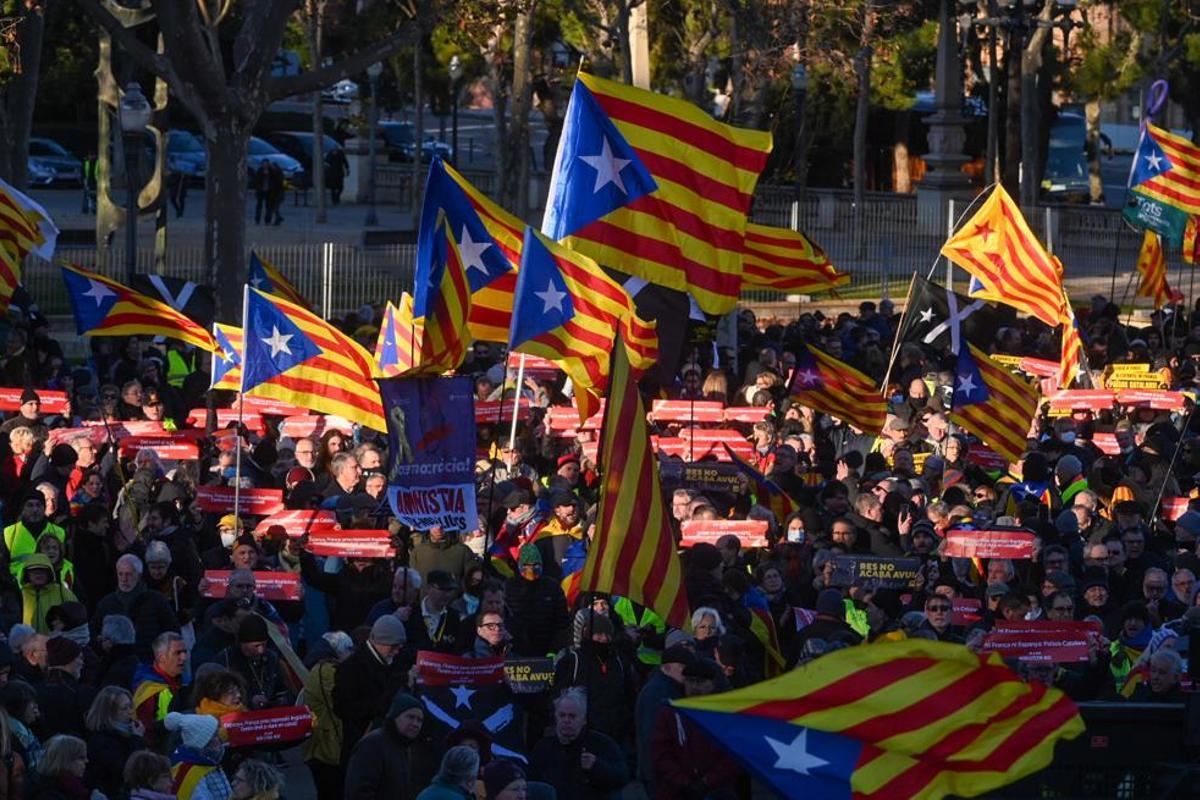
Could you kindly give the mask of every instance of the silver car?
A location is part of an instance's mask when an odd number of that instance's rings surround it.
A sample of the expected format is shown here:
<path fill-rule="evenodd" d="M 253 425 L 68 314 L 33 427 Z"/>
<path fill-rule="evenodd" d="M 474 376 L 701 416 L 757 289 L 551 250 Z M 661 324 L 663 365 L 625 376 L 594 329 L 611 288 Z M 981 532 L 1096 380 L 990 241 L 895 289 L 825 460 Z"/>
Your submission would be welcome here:
<path fill-rule="evenodd" d="M 275 163 L 281 170 L 286 181 L 299 185 L 303 183 L 305 171 L 302 164 L 294 158 L 286 154 L 270 143 L 258 137 L 251 137 L 249 144 L 247 158 L 247 172 L 252 175 L 265 162 Z"/>

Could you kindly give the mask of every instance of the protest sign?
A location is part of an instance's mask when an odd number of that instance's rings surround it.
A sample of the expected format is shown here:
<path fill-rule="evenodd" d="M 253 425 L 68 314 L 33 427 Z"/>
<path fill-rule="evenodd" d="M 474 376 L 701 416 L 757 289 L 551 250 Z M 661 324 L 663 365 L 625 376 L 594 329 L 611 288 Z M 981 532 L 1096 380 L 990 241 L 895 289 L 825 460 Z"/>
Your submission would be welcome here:
<path fill-rule="evenodd" d="M 255 527 L 253 532 L 256 537 L 269 535 L 280 529 L 289 537 L 296 538 L 306 533 L 315 533 L 321 531 L 340 529 L 335 512 L 325 509 L 286 509 L 270 515 L 259 522 Z"/>
<path fill-rule="evenodd" d="M 417 530 L 426 530 L 434 526 L 460 531 L 473 530 L 478 526 L 474 479 L 476 435 L 473 412 L 473 382 L 467 377 L 427 377 L 380 380 L 381 394 L 386 412 L 389 442 L 388 497 L 393 512 L 401 523 Z"/>
<path fill-rule="evenodd" d="M 664 486 L 676 488 L 683 487 L 697 490 L 701 492 L 733 493 L 742 481 L 738 467 L 730 462 L 710 462 L 694 463 L 668 462 L 660 465 L 660 476 Z"/>
<path fill-rule="evenodd" d="M 515 379 L 516 372 L 519 368 L 522 357 L 524 358 L 524 376 L 542 380 L 555 380 L 560 372 L 559 367 L 553 362 L 546 358 L 514 352 L 509 352 L 507 362 L 507 366 L 510 371 L 511 376 Z"/>
<path fill-rule="evenodd" d="M 1102 377 L 1104 386 L 1109 389 L 1166 389 L 1170 384 L 1171 377 L 1169 370 L 1165 369 L 1151 371 L 1149 363 L 1124 363 L 1122 364 L 1110 364 L 1105 370 Z"/>
<path fill-rule="evenodd" d="M 1085 662 L 1089 660 L 1089 636 L 1099 632 L 1098 627 L 1090 623 L 1067 621 L 1021 621 L 1009 622 L 998 620 L 992 632 L 985 635 L 981 647 L 981 652 L 997 652 L 1006 658 L 1016 658 L 1021 660 L 1060 663 Z"/>
<path fill-rule="evenodd" d="M 945 556 L 964 558 L 975 558 L 1032 559 L 1035 535 L 1028 530 L 1000 528 L 981 530 L 958 529 L 952 528 L 947 532 Z"/>
<path fill-rule="evenodd" d="M 1176 521 L 1181 516 L 1189 510 L 1190 498 L 1185 496 L 1172 496 L 1163 498 L 1160 506 L 1160 512 L 1163 518 L 1168 521 Z"/>
<path fill-rule="evenodd" d="M 536 694 L 549 690 L 553 684 L 555 669 L 553 660 L 547 657 L 533 658 L 507 659 L 504 664 L 504 671 L 509 688 L 516 694 Z"/>
<path fill-rule="evenodd" d="M 1089 389 L 1079 390 L 1061 389 L 1049 398 L 1051 410 L 1066 414 L 1078 410 L 1089 410 L 1094 412 L 1104 410 L 1111 409 L 1115 403 L 1116 397 L 1114 392 L 1110 390 L 1095 390 Z"/>
<path fill-rule="evenodd" d="M 769 408 L 761 406 L 738 406 L 725 408 L 723 414 L 723 419 L 724 423 L 753 424 L 759 422 L 766 418 L 770 412 Z"/>
<path fill-rule="evenodd" d="M 998 618 L 994 623 L 993 630 L 1006 633 L 1053 632 L 1090 633 L 1099 634 L 1103 633 L 1103 624 L 1096 620 L 1070 620 L 1060 621 L 1043 619 L 1035 620 L 1020 620 L 1010 621 Z"/>
<path fill-rule="evenodd" d="M 280 423 L 279 430 L 280 436 L 289 438 L 293 440 L 306 437 L 319 437 L 330 430 L 336 430 L 348 437 L 352 435 L 354 427 L 352 423 L 343 417 L 334 415 L 312 414 L 303 413 L 296 415 L 289 416 Z"/>
<path fill-rule="evenodd" d="M 996 471 L 1006 471 L 1009 465 L 1006 459 L 999 454 L 981 445 L 973 445 L 967 455 L 967 461 L 985 470 Z"/>
<path fill-rule="evenodd" d="M 225 428 L 239 422 L 255 435 L 261 435 L 265 433 L 266 427 L 261 415 L 244 411 L 240 415 L 236 407 L 214 409 L 216 416 L 218 428 Z M 204 408 L 195 408 L 190 411 L 186 421 L 192 425 L 201 428 L 206 426 L 208 409 Z"/>
<path fill-rule="evenodd" d="M 314 533 L 310 535 L 305 548 L 314 555 L 323 556 L 338 556 L 346 558 L 391 558 L 396 555 L 389 533 L 384 530 L 328 530 Z"/>
<path fill-rule="evenodd" d="M 959 597 L 952 599 L 951 624 L 955 626 L 970 626 L 980 621 L 982 617 L 981 612 L 982 603 L 980 599 Z"/>
<path fill-rule="evenodd" d="M 473 413 L 476 424 L 509 424 L 513 413 L 513 400 L 502 400 L 475 401 Z M 519 405 L 518 419 L 523 422 L 527 422 L 531 419 L 532 411 L 528 399 L 522 398 Z"/>
<path fill-rule="evenodd" d="M 416 665 L 419 683 L 424 686 L 470 685 L 474 686 L 498 684 L 505 680 L 505 660 L 501 657 L 481 659 L 468 658 L 431 651 L 422 650 L 417 653 Z"/>
<path fill-rule="evenodd" d="M 122 458 L 134 458 L 140 450 L 153 450 L 160 458 L 170 460 L 191 460 L 199 457 L 199 448 L 195 437 L 186 433 L 175 433 L 173 434 L 125 437 L 119 443 L 119 451 Z"/>
<path fill-rule="evenodd" d="M 681 523 L 681 546 L 690 547 L 702 542 L 714 544 L 724 535 L 733 535 L 738 538 L 743 548 L 767 547 L 767 538 L 768 522 L 764 520 L 686 520 Z"/>
<path fill-rule="evenodd" d="M 65 391 L 42 389 L 35 389 L 40 401 L 40 413 L 45 414 L 63 414 L 67 408 L 67 396 Z M 19 409 L 21 404 L 20 398 L 26 390 L 22 388 L 8 387 L 0 387 L 0 411 L 14 411 Z"/>
<path fill-rule="evenodd" d="M 248 395 L 243 398 L 235 398 L 232 407 L 237 408 L 239 402 L 243 403 L 245 412 L 262 415 L 285 417 L 309 413 L 307 409 L 277 399 Z"/>
<path fill-rule="evenodd" d="M 868 585 L 877 588 L 904 588 L 913 586 L 921 567 L 921 561 L 917 558 L 850 555 L 838 555 L 833 558 L 834 570 L 831 582 L 834 586 L 857 586 Z"/>
<path fill-rule="evenodd" d="M 312 733 L 313 714 L 306 706 L 285 706 L 274 708 L 229 713 L 220 717 L 220 721 L 228 737 L 228 745 L 235 748 L 280 743 L 295 742 L 305 739 Z"/>
<path fill-rule="evenodd" d="M 209 513 L 225 514 L 233 512 L 241 515 L 260 516 L 267 516 L 283 509 L 283 491 L 279 489 L 261 488 L 244 488 L 240 490 L 238 501 L 238 511 L 234 512 L 234 504 L 235 488 L 222 486 L 197 486 L 196 505 L 200 510 Z"/>
<path fill-rule="evenodd" d="M 271 601 L 297 601 L 302 599 L 302 593 L 299 573 L 255 571 L 254 575 L 257 595 Z M 232 572 L 228 570 L 205 570 L 200 595 L 210 599 L 221 599 L 226 596 L 228 580 Z"/>
<path fill-rule="evenodd" d="M 652 403 L 647 419 L 657 422 L 672 422 L 693 424 L 698 423 L 718 423 L 723 421 L 725 409 L 721 402 L 711 401 L 701 401 L 656 399 Z"/>
<path fill-rule="evenodd" d="M 1179 411 L 1185 409 L 1185 403 L 1189 398 L 1185 393 L 1158 389 L 1121 389 L 1116 392 L 1116 401 L 1124 407 L 1149 408 L 1154 410 Z"/>

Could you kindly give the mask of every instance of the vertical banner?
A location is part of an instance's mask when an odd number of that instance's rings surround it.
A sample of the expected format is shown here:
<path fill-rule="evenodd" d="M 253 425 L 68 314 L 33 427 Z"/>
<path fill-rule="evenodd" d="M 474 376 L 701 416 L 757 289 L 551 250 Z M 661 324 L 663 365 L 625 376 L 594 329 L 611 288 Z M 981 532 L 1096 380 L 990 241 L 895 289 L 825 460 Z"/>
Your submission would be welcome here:
<path fill-rule="evenodd" d="M 417 530 L 425 530 L 435 525 L 451 530 L 469 531 L 477 527 L 474 474 L 476 433 L 473 402 L 473 384 L 469 377 L 390 378 L 379 381 L 387 422 L 389 440 L 388 495 L 393 512 L 400 522 Z"/>

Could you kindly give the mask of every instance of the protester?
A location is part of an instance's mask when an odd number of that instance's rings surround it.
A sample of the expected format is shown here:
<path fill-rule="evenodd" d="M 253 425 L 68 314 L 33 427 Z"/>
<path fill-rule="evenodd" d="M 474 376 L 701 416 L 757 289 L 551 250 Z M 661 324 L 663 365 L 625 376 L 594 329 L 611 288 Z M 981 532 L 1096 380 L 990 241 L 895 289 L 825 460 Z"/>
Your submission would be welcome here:
<path fill-rule="evenodd" d="M 87 712 L 85 726 L 88 732 L 87 743 L 89 759 L 85 780 L 86 784 L 110 797 L 117 797 L 122 786 L 124 766 L 132 755 L 145 749 L 144 729 L 133 713 L 133 699 L 129 690 L 116 686 L 107 686 L 98 692 Z"/>
<path fill-rule="evenodd" d="M 345 797 L 351 800 L 370 800 L 387 797 L 408 800 L 417 796 L 419 786 L 425 785 L 420 778 L 427 766 L 414 751 L 419 745 L 425 714 L 419 701 L 410 694 L 399 691 L 391 701 L 381 727 L 365 736 L 356 745 L 346 767 Z"/>
<path fill-rule="evenodd" d="M 52 737 L 47 741 L 29 788 L 29 797 L 50 800 L 88 800 L 91 794 L 84 779 L 89 757 L 86 743 L 76 736 L 61 734 Z"/>
<path fill-rule="evenodd" d="M 605 734 L 587 728 L 588 701 L 584 692 L 576 687 L 563 692 L 554 703 L 554 730 L 537 743 L 530 754 L 529 777 L 550 784 L 559 795 L 577 797 L 584 800 L 614 799 L 629 779 L 626 758 L 617 742 Z"/>

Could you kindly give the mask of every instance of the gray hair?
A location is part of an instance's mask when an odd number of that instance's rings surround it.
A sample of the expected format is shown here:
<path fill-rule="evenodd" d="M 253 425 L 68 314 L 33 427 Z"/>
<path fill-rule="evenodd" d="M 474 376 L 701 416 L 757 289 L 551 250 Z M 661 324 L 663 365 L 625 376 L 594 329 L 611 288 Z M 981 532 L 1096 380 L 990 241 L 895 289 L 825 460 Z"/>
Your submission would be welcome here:
<path fill-rule="evenodd" d="M 265 795 L 282 790 L 284 785 L 284 778 L 281 772 L 273 766 L 263 761 L 255 759 L 248 759 L 241 764 L 239 768 L 243 773 L 247 783 L 253 791 L 255 796 Z"/>
<path fill-rule="evenodd" d="M 104 616 L 100 636 L 110 641 L 116 645 L 131 645 L 135 643 L 136 635 L 134 626 L 129 617 L 117 614 L 112 614 Z"/>
<path fill-rule="evenodd" d="M 575 703 L 581 715 L 586 716 L 587 710 L 587 697 L 586 690 L 582 687 L 576 686 L 564 690 L 554 701 L 554 709 L 557 711 L 564 703 L 571 702 Z"/>
<path fill-rule="evenodd" d="M 172 644 L 176 642 L 182 643 L 184 641 L 182 637 L 179 633 L 172 631 L 167 631 L 160 634 L 152 641 L 151 648 L 155 658 L 164 655 L 169 651 Z"/>
<path fill-rule="evenodd" d="M 724 635 L 726 631 L 719 611 L 712 607 L 701 607 L 696 609 L 692 616 L 692 628 L 695 629 L 705 617 L 713 617 L 718 635 Z"/>
<path fill-rule="evenodd" d="M 1152 663 L 1166 664 L 1171 667 L 1173 674 L 1178 675 L 1182 672 L 1183 663 L 1182 658 L 1176 651 L 1168 649 L 1160 649 L 1150 656 L 1149 661 Z"/>
<path fill-rule="evenodd" d="M 357 458 L 353 453 L 347 452 L 340 452 L 331 459 L 331 468 L 334 475 L 340 474 L 347 464 L 351 462 L 357 463 Z"/>
<path fill-rule="evenodd" d="M 419 571 L 414 568 L 401 566 L 395 569 L 394 579 L 400 578 L 403 573 L 407 573 L 407 584 L 410 588 L 417 589 L 422 589 L 422 577 Z"/>
<path fill-rule="evenodd" d="M 339 659 L 343 658 L 353 651 L 355 645 L 353 639 L 346 633 L 342 631 L 328 631 L 322 635 L 322 639 L 329 645 Z"/>
<path fill-rule="evenodd" d="M 31 626 L 23 624 L 14 624 L 10 630 L 8 636 L 8 641 L 14 653 L 23 652 L 26 646 L 33 641 L 37 633 L 35 629 Z"/>
<path fill-rule="evenodd" d="M 468 746 L 458 745 L 447 750 L 443 757 L 437 776 L 438 780 L 457 786 L 462 785 L 477 778 L 479 771 L 479 754 L 475 749 Z"/>
<path fill-rule="evenodd" d="M 160 540 L 154 540 L 147 545 L 145 553 L 145 560 L 147 564 L 153 562 L 157 563 L 164 562 L 169 565 L 172 561 L 171 553 L 169 548 L 166 543 Z"/>
<path fill-rule="evenodd" d="M 139 576 L 143 574 L 144 568 L 142 560 L 137 556 L 130 553 L 126 553 L 118 558 L 115 565 L 119 567 L 123 564 L 131 566 Z"/>

